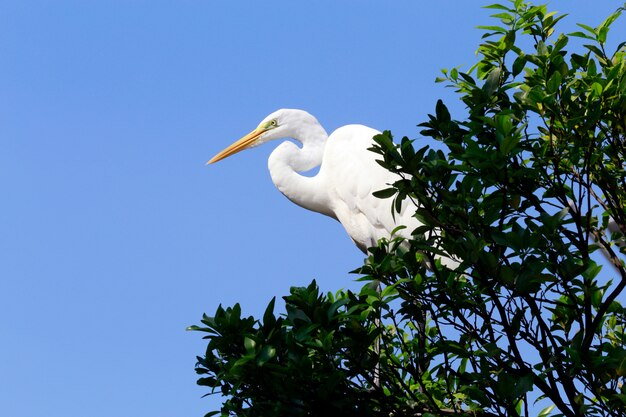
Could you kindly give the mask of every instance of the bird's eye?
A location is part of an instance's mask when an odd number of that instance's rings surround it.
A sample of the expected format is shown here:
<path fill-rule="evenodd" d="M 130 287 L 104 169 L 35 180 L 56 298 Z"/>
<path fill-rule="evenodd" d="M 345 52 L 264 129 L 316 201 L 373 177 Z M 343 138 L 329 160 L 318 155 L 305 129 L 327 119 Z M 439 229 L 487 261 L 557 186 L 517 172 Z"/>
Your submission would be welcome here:
<path fill-rule="evenodd" d="M 278 127 L 278 123 L 277 119 L 272 119 L 272 120 L 265 122 L 258 127 L 268 130 L 266 129 L 272 129 Z"/>

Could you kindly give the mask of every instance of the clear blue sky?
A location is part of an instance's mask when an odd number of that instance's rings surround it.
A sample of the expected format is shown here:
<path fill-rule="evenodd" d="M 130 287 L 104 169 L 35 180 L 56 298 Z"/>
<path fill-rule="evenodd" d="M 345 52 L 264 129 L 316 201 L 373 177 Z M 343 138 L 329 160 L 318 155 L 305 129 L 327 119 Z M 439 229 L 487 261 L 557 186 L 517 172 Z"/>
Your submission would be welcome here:
<path fill-rule="evenodd" d="M 472 64 L 481 33 L 473 27 L 490 23 L 480 1 L 314 2 L 270 1 L 47 1 L 7 0 L 0 5 L 0 415 L 15 417 L 201 416 L 218 405 L 219 397 L 199 398 L 206 392 L 195 385 L 194 362 L 205 346 L 198 333 L 185 332 L 185 326 L 198 323 L 203 312 L 212 313 L 219 303 L 241 302 L 246 313 L 259 314 L 271 297 L 285 295 L 291 285 L 303 285 L 316 278 L 325 291 L 358 287 L 349 271 L 359 266 L 363 258 L 337 222 L 294 206 L 273 187 L 265 166 L 272 144 L 249 151 L 207 168 L 203 162 L 253 128 L 266 115 L 281 107 L 303 108 L 315 115 L 331 131 L 344 124 L 359 123 L 417 138 L 416 124 L 424 120 L 441 96 L 457 111 L 450 89 L 432 83 L 440 68 Z M 553 1 L 554 9 L 570 12 L 569 27 L 577 20 L 595 25 L 622 2 L 573 2 Z M 626 38 L 623 20 L 615 37 Z"/>

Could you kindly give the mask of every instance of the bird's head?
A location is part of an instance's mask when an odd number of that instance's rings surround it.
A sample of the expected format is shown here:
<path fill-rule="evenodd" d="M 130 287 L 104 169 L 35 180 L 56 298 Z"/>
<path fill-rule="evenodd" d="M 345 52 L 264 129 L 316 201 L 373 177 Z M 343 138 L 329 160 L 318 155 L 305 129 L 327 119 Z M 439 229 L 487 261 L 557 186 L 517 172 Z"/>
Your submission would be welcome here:
<path fill-rule="evenodd" d="M 289 130 L 290 122 L 294 119 L 301 113 L 308 115 L 308 113 L 300 110 L 282 109 L 272 113 L 262 120 L 258 127 L 251 132 L 229 146 L 217 154 L 206 163 L 211 164 L 244 150 L 253 147 L 260 145 L 271 140 L 289 137 Z"/>

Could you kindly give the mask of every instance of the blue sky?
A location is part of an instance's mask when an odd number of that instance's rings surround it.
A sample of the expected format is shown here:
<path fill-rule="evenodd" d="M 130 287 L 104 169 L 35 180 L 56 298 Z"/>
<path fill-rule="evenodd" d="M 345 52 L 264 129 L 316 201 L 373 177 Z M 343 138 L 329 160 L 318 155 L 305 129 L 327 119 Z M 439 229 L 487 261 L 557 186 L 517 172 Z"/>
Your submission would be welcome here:
<path fill-rule="evenodd" d="M 306 284 L 315 277 L 324 290 L 358 287 L 349 271 L 359 266 L 363 258 L 337 222 L 294 206 L 273 187 L 265 163 L 273 145 L 248 151 L 207 168 L 203 162 L 256 126 L 263 117 L 281 107 L 306 108 L 330 131 L 344 124 L 359 123 L 413 137 L 439 97 L 444 97 L 454 113 L 463 111 L 447 88 L 433 82 L 440 68 L 472 65 L 481 33 L 473 27 L 491 23 L 477 1 L 383 2 L 330 1 L 304 2 L 272 1 L 33 1 L 11 0 L 0 3 L 0 248 L 0 414 L 15 417 L 48 416 L 200 416 L 218 406 L 219 397 L 199 398 L 206 392 L 195 385 L 194 362 L 205 346 L 199 334 L 185 332 L 185 326 L 198 323 L 203 312 L 212 313 L 218 305 L 241 302 L 247 314 L 260 314 L 271 297 L 286 294 L 290 286 Z M 594 26 L 622 2 L 574 2 L 552 1 L 554 9 L 569 13 L 568 30 L 579 20 Z M 613 38 L 624 40 L 626 26 L 620 21 Z"/>

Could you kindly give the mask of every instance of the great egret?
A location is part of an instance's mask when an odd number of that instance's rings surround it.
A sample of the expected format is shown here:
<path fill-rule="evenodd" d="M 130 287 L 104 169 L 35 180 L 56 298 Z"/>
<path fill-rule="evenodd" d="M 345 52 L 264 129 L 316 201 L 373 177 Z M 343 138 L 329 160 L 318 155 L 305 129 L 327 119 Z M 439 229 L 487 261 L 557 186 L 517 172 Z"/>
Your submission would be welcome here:
<path fill-rule="evenodd" d="M 412 231 L 421 225 L 413 216 L 415 207 L 404 206 L 403 212 L 392 215 L 390 199 L 380 199 L 373 196 L 374 192 L 388 187 L 399 178 L 376 163 L 376 155 L 367 149 L 373 145 L 373 137 L 380 131 L 361 125 L 349 125 L 339 128 L 329 136 L 318 120 L 306 111 L 293 109 L 281 109 L 267 116 L 254 130 L 214 156 L 207 164 L 214 163 L 243 150 L 277 139 L 292 138 L 301 143 L 302 148 L 289 141 L 282 142 L 271 154 L 268 160 L 268 167 L 274 184 L 289 200 L 302 207 L 331 217 L 339 221 L 359 249 L 366 253 L 368 248 L 377 244 L 379 238 L 388 238 L 398 225 L 407 226 L 397 234 L 408 239 Z M 299 174 L 319 166 L 319 172 L 313 178 Z"/>
<path fill-rule="evenodd" d="M 376 245 L 380 238 L 389 238 L 393 230 L 400 226 L 407 226 L 397 234 L 409 239 L 413 230 L 421 225 L 413 215 L 415 207 L 405 203 L 400 213 L 392 214 L 392 199 L 381 199 L 374 197 L 371 193 L 386 188 L 400 178 L 383 168 L 376 161 L 376 155 L 368 150 L 374 143 L 373 138 L 380 131 L 361 125 L 349 125 L 339 128 L 329 136 L 318 120 L 306 111 L 293 109 L 281 109 L 267 116 L 254 130 L 214 156 L 207 164 L 213 163 L 246 149 L 277 139 L 292 138 L 301 143 L 302 148 L 289 141 L 282 142 L 271 154 L 268 160 L 268 167 L 274 184 L 288 199 L 302 207 L 332 217 L 341 223 L 358 248 L 366 254 L 368 248 Z M 450 258 L 442 257 L 441 262 L 452 269 L 459 265 Z M 320 166 L 317 176 L 309 177 L 299 174 Z M 379 365 L 377 364 L 374 373 L 374 386 L 380 386 Z M 380 327 L 380 316 L 374 320 L 376 326 Z M 373 350 L 379 355 L 378 340 Z M 424 337 L 422 323 L 420 340 Z M 375 290 L 381 291 L 378 283 Z"/>

